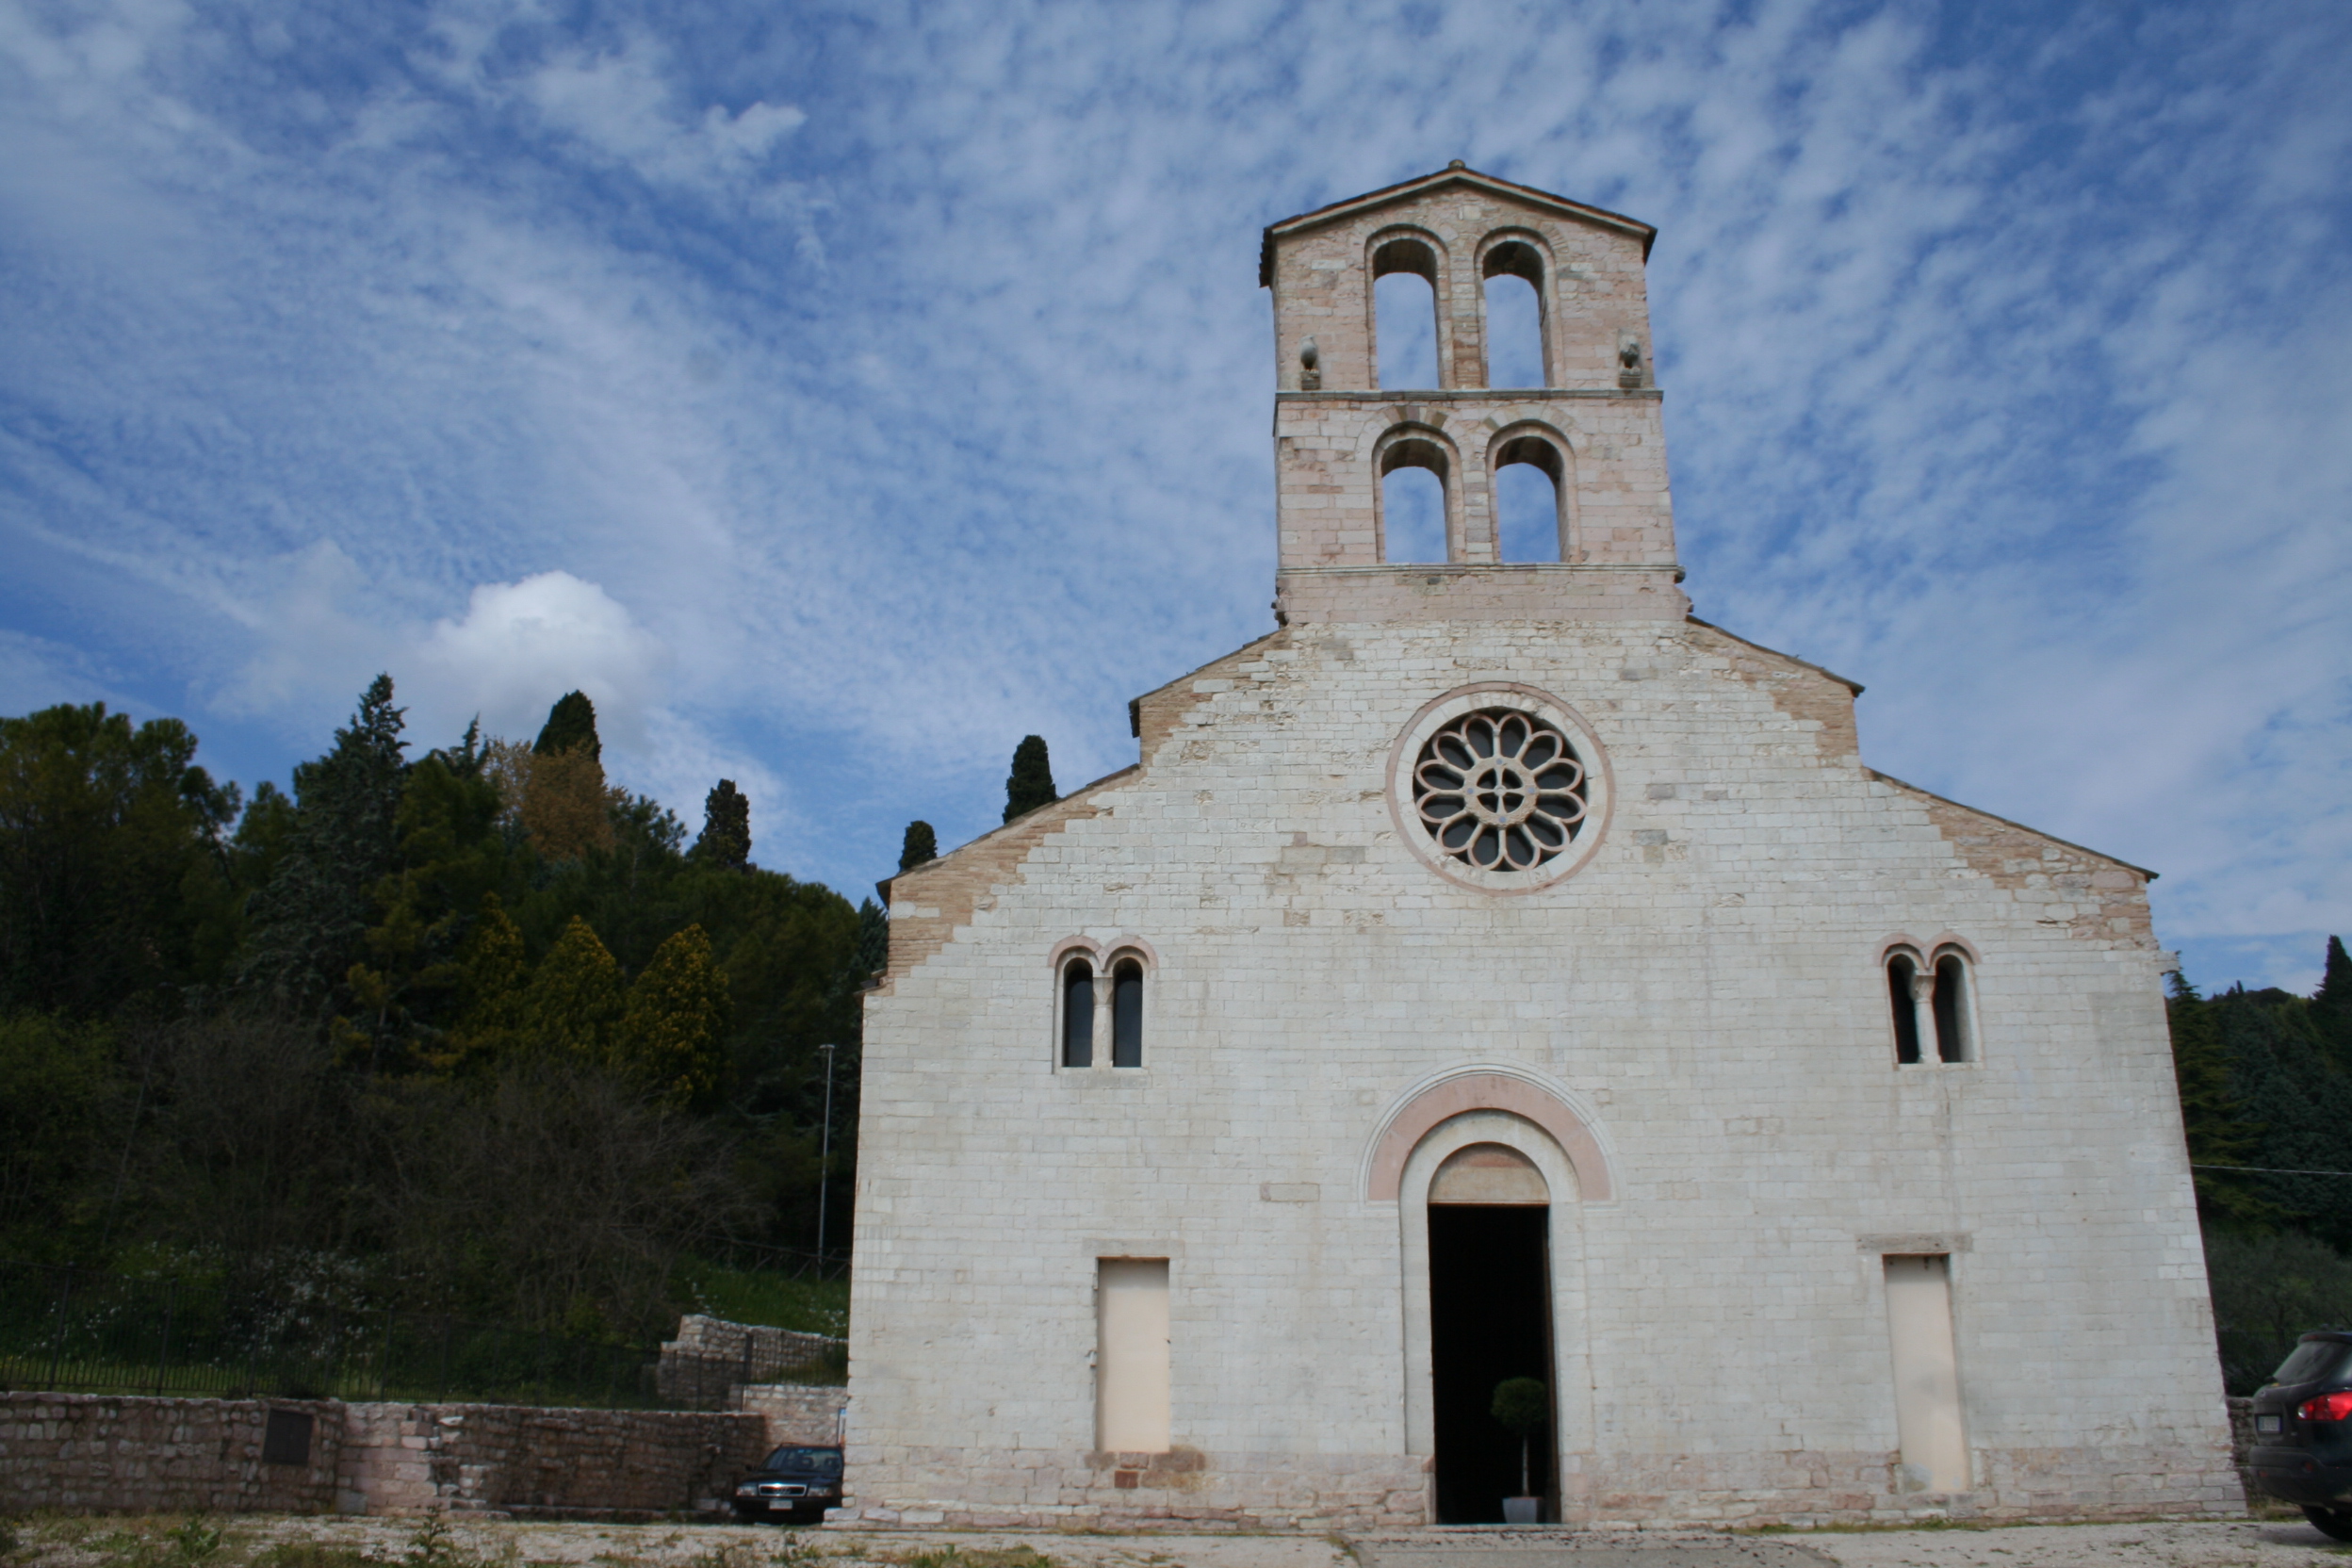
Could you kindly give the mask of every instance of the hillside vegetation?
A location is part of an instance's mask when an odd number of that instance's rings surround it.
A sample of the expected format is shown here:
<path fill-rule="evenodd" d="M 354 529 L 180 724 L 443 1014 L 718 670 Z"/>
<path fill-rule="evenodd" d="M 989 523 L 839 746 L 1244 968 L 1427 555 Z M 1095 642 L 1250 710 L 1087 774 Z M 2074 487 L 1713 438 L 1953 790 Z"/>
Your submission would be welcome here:
<path fill-rule="evenodd" d="M 748 807 L 729 781 L 713 787 L 696 840 L 658 803 L 607 786 L 590 702 L 571 693 L 531 744 L 467 734 L 416 755 L 387 678 L 377 678 L 323 754 L 295 769 L 291 793 L 263 782 L 249 799 L 194 764 L 198 738 L 176 719 L 133 722 L 94 704 L 0 720 L 0 1255 L 199 1275 L 357 1305 L 452 1312 L 572 1332 L 644 1334 L 694 1302 L 694 1279 L 777 1262 L 768 1250 L 808 1250 L 815 1236 L 825 1045 L 836 1045 L 831 1243 L 844 1244 L 857 1102 L 858 988 L 882 962 L 881 911 L 752 863 Z"/>

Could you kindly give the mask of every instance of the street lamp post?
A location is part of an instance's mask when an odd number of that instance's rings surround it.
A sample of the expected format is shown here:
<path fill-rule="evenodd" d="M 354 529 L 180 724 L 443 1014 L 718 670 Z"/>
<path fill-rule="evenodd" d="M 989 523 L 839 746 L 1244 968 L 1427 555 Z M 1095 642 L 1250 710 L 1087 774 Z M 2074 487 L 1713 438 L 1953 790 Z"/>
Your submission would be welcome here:
<path fill-rule="evenodd" d="M 823 1129 L 821 1138 L 820 1198 L 817 1235 L 820 1278 L 822 1279 L 825 1251 L 826 1207 L 829 1178 L 829 1152 L 833 1067 L 836 1045 L 826 1044 L 818 1047 L 825 1055 L 825 1082 Z"/>

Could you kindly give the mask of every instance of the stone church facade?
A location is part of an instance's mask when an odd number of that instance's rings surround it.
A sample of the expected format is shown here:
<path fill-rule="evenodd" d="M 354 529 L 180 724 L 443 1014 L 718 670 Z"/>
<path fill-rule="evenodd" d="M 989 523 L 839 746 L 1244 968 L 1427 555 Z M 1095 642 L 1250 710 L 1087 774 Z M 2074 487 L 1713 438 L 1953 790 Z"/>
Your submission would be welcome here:
<path fill-rule="evenodd" d="M 1501 1518 L 1506 1496 L 1544 1519 L 1591 1524 L 2225 1511 L 2238 1503 L 2142 870 L 1875 774 L 1858 756 L 1852 682 L 1693 618 L 1680 586 L 1644 289 L 1647 225 L 1459 167 L 1269 227 L 1262 264 L 1278 334 L 1279 629 L 1132 704 L 1139 761 L 890 882 L 890 966 L 866 1004 L 845 1518 L 914 1524 L 1203 1523 L 1325 1529 Z M 1431 285 L 1440 387 L 1378 391 L 1373 280 L 1401 270 Z M 1484 282 L 1524 276 L 1540 301 L 1544 388 L 1487 387 Z M 1381 476 L 1401 466 L 1433 470 L 1445 490 L 1446 562 L 1386 562 Z M 1499 560 L 1494 476 L 1515 463 L 1549 475 L 1558 498 L 1558 560 Z M 1542 1382 L 1547 1417 L 1522 1443 L 1491 1413 L 1495 1385 L 1516 1376 Z"/>

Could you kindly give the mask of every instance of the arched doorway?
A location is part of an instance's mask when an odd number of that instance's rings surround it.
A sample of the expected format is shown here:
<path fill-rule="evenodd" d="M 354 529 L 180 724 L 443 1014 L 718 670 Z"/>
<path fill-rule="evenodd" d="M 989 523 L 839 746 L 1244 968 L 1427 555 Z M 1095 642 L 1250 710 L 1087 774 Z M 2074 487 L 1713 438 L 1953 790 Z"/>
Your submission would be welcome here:
<path fill-rule="evenodd" d="M 1427 1193 L 1431 1390 L 1437 1519 L 1446 1524 L 1504 1523 L 1504 1497 L 1527 1494 L 1543 1497 L 1540 1518 L 1559 1518 L 1551 1479 L 1556 1473 L 1551 1422 L 1530 1434 L 1525 1445 L 1492 1413 L 1496 1387 L 1507 1380 L 1528 1377 L 1556 1389 L 1551 1313 L 1549 1238 L 1550 1192 L 1542 1171 L 1525 1153 L 1499 1142 L 1477 1142 L 1453 1151 L 1437 1166 Z"/>

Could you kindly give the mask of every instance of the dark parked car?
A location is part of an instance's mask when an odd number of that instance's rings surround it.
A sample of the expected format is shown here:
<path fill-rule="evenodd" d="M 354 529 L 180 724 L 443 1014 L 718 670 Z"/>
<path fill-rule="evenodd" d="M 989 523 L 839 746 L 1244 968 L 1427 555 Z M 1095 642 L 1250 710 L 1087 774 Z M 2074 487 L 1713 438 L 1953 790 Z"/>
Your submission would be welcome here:
<path fill-rule="evenodd" d="M 2300 1505 L 2312 1525 L 2336 1541 L 2352 1541 L 2352 1331 L 2307 1332 L 2269 1382 L 2253 1396 L 2254 1445 L 2248 1459 L 2259 1487 L 2272 1495 Z"/>
<path fill-rule="evenodd" d="M 782 1519 L 797 1523 L 821 1523 L 825 1510 L 841 1503 L 844 1451 L 839 1446 L 788 1445 L 772 1451 L 758 1469 L 737 1482 L 731 1501 L 738 1518 L 747 1523 Z"/>

